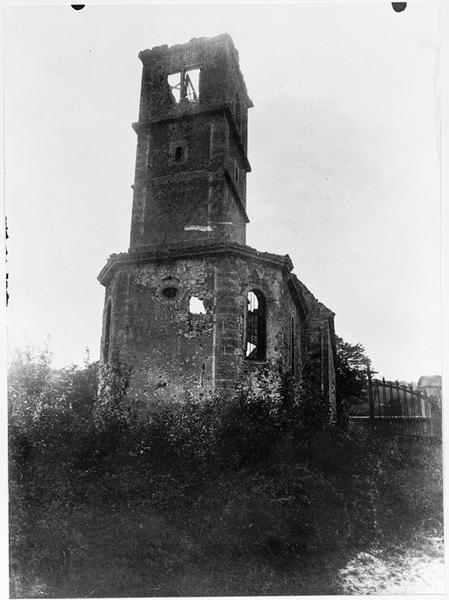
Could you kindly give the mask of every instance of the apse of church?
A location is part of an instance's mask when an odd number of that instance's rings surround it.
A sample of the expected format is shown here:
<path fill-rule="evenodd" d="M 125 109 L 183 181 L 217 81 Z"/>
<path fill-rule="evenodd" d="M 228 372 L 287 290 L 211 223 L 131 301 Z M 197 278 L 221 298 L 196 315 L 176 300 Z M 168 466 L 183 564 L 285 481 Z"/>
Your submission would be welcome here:
<path fill-rule="evenodd" d="M 115 355 L 132 367 L 129 393 L 138 403 L 182 399 L 187 391 L 220 390 L 232 387 L 236 380 L 267 362 L 280 362 L 285 370 L 299 376 L 306 362 L 319 370 L 323 392 L 335 403 L 335 339 L 332 312 L 317 300 L 292 272 L 293 266 L 289 257 L 258 251 L 246 245 L 245 233 L 247 224 L 246 179 L 251 169 L 247 154 L 248 110 L 253 106 L 240 71 L 238 53 L 229 35 L 225 34 L 210 38 L 196 38 L 183 45 L 157 47 L 141 52 L 139 56 L 143 64 L 139 119 L 133 126 L 137 135 L 137 151 L 133 198 L 130 245 L 129 252 L 111 255 L 98 280 L 105 286 L 101 359 L 105 364 Z"/>

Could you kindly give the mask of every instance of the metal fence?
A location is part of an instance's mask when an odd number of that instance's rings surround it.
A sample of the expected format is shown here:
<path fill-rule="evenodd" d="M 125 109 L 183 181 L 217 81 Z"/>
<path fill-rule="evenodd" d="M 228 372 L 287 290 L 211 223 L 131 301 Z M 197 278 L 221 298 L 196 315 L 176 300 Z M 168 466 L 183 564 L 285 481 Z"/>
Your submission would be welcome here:
<path fill-rule="evenodd" d="M 367 383 L 365 392 L 356 414 L 351 414 L 351 420 L 369 421 L 370 425 L 379 429 L 416 437 L 423 437 L 441 441 L 442 435 L 442 422 L 441 405 L 435 398 L 428 396 L 426 392 L 416 390 L 410 385 L 402 385 L 397 382 L 373 379 L 368 370 Z"/>

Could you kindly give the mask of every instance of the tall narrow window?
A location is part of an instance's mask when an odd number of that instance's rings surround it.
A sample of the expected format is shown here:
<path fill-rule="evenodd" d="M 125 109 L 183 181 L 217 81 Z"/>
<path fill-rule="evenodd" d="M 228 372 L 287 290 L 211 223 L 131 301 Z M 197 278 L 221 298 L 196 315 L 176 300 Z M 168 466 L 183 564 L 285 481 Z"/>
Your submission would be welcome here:
<path fill-rule="evenodd" d="M 104 335 L 103 354 L 103 362 L 107 362 L 109 354 L 110 337 L 111 319 L 111 302 L 109 299 L 107 306 L 106 312 L 105 327 Z"/>
<path fill-rule="evenodd" d="M 183 164 L 187 161 L 188 155 L 187 148 L 187 144 L 185 140 L 177 140 L 175 141 L 171 141 L 169 147 L 169 151 L 168 155 L 170 165 L 179 164 Z"/>
<path fill-rule="evenodd" d="M 266 360 L 266 303 L 264 295 L 259 290 L 249 290 L 247 297 L 246 324 L 245 355 L 248 360 Z"/>

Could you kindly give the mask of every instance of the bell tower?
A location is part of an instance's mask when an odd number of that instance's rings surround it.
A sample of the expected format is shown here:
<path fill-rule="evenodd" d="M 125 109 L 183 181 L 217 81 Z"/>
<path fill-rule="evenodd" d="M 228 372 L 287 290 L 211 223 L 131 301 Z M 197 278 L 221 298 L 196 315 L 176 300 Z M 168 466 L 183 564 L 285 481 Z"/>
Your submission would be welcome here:
<path fill-rule="evenodd" d="M 195 38 L 182 45 L 156 47 L 139 53 L 143 68 L 138 122 L 133 125 L 138 137 L 129 251 L 111 255 L 98 277 L 105 290 L 101 352 L 101 363 L 109 365 L 115 356 L 132 368 L 127 398 L 138 411 L 152 410 L 160 402 L 182 401 L 190 393 L 201 394 L 232 389 L 238 377 L 245 377 L 267 361 L 280 361 L 285 369 L 300 374 L 305 349 L 305 324 L 309 313 L 320 357 L 325 351 L 325 339 L 320 332 L 329 330 L 332 315 L 309 295 L 309 307 L 300 283 L 292 273 L 293 266 L 289 257 L 258 251 L 246 245 L 246 178 L 250 168 L 247 156 L 247 114 L 252 105 L 239 66 L 238 53 L 229 35 L 225 34 L 210 38 Z"/>
<path fill-rule="evenodd" d="M 248 220 L 246 212 L 246 177 L 251 168 L 247 156 L 247 113 L 252 104 L 239 68 L 237 51 L 229 35 L 224 34 L 213 38 L 195 38 L 186 44 L 171 46 L 161 46 L 141 52 L 139 56 L 143 64 L 139 119 L 133 126 L 138 136 L 131 232 L 130 250 L 170 245 L 227 242 L 245 244 L 245 231 Z"/>

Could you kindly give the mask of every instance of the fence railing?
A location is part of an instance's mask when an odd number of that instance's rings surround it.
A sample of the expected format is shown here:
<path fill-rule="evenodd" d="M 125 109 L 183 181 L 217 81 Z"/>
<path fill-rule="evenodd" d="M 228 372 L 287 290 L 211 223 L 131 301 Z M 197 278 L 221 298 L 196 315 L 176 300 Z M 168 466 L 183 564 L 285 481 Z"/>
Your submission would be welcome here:
<path fill-rule="evenodd" d="M 372 426 L 408 435 L 441 440 L 442 434 L 442 423 L 441 406 L 437 400 L 427 395 L 425 391 L 416 390 L 410 385 L 405 385 L 390 381 L 373 379 L 368 370 L 366 390 L 357 414 L 350 415 L 352 420 L 360 419 L 369 421 Z"/>

